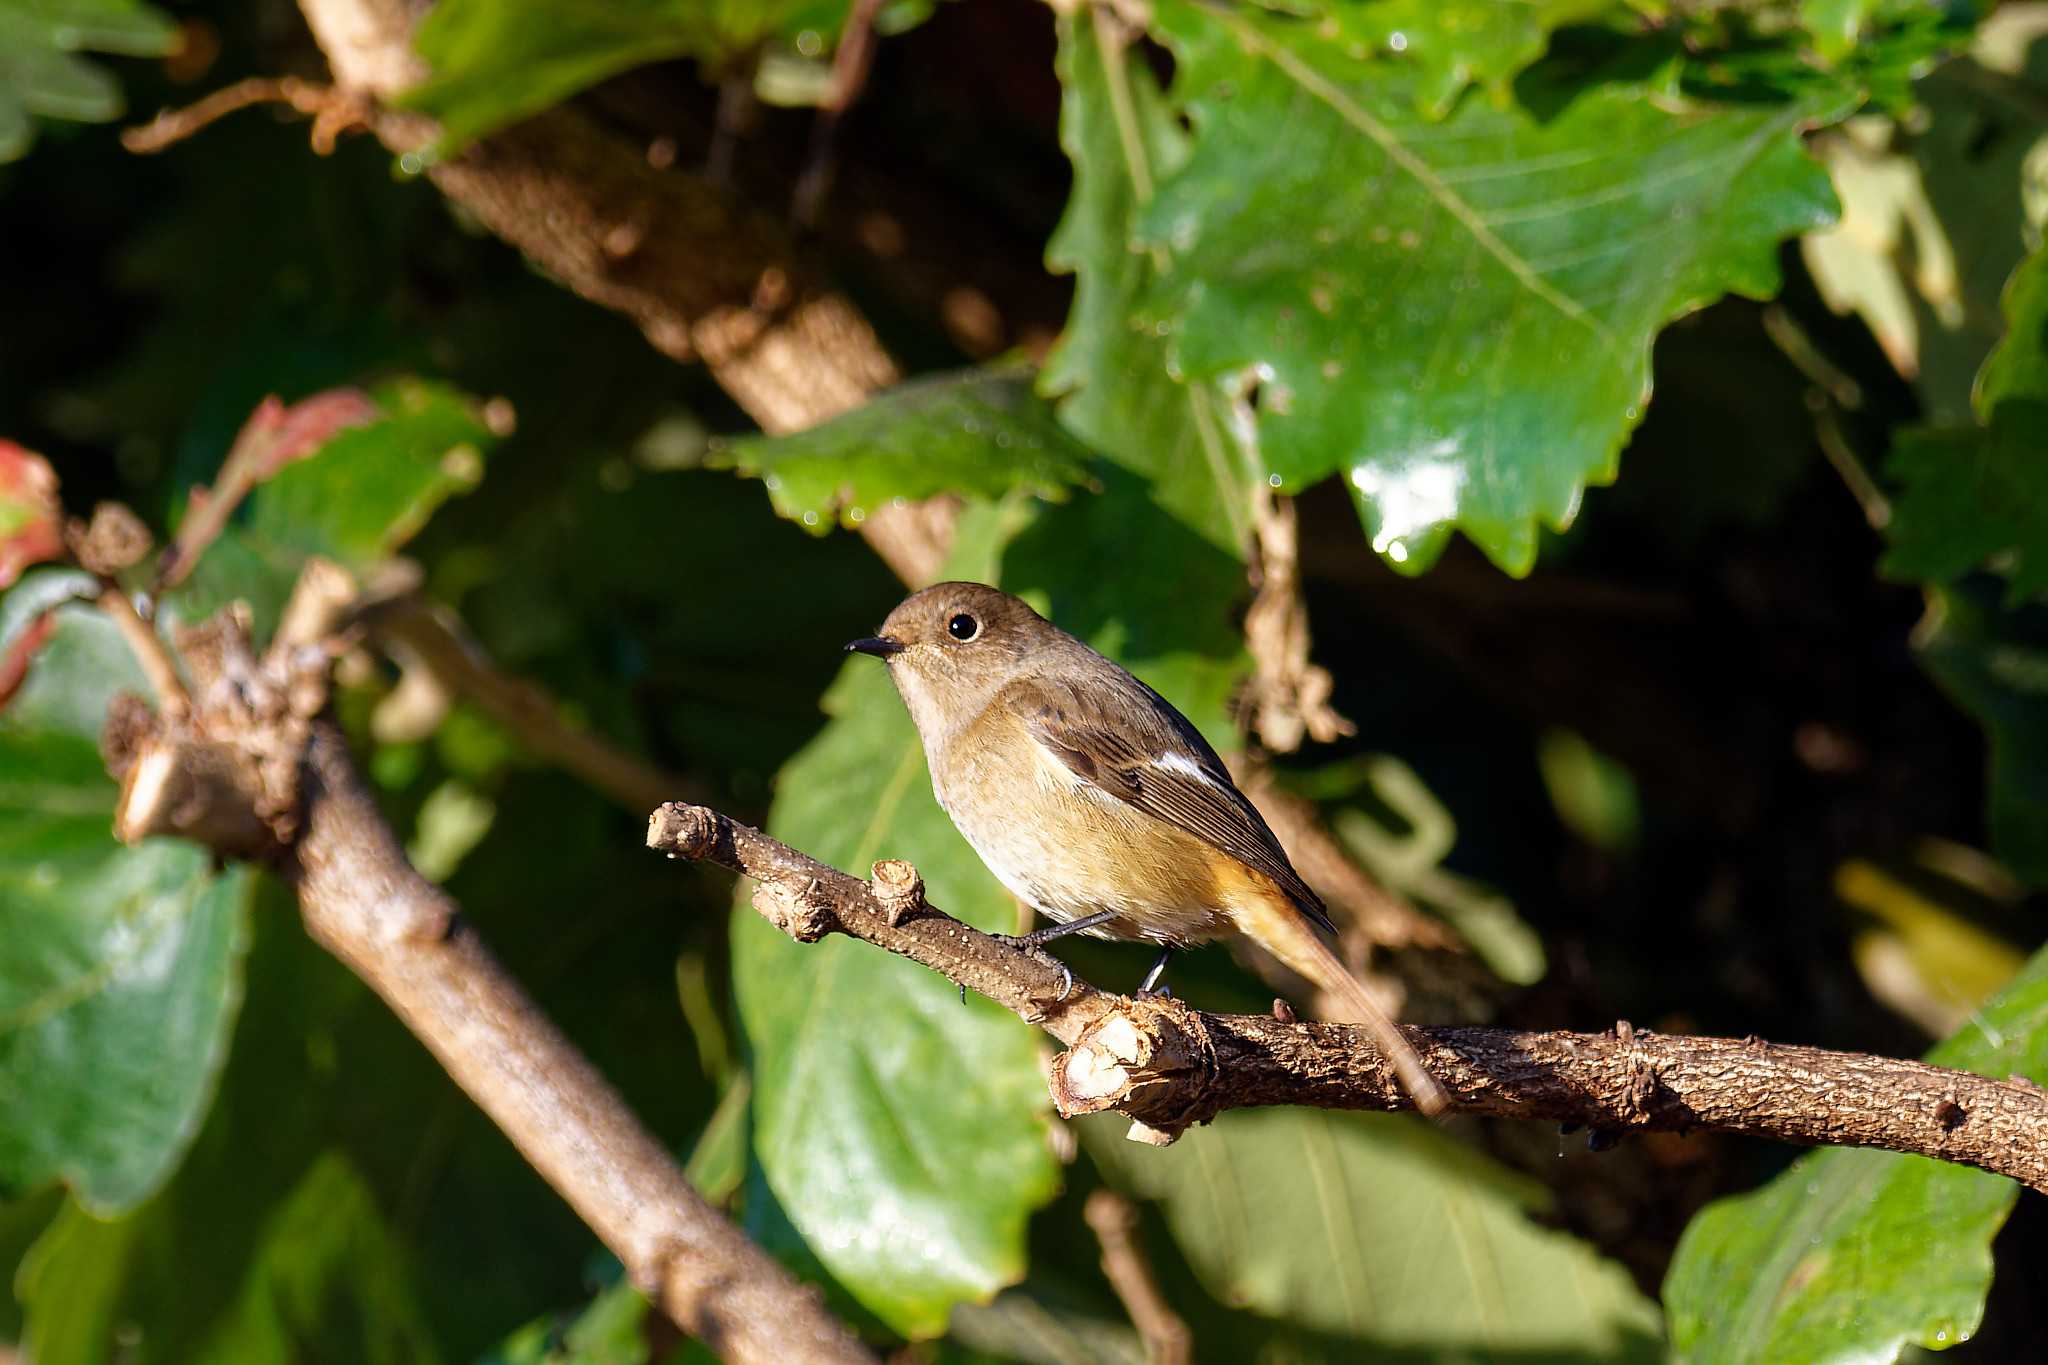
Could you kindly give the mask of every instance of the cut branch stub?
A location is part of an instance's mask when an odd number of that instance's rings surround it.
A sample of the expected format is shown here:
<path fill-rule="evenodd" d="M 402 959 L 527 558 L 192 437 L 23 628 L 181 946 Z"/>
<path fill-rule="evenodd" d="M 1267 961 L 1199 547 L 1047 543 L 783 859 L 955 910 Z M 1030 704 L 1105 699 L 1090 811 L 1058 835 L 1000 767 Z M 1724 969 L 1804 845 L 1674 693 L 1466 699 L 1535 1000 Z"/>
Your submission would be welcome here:
<path fill-rule="evenodd" d="M 1147 996 L 1123 1002 L 1079 1034 L 1068 1051 L 1052 1059 L 1048 1083 L 1056 1109 L 1064 1118 L 1116 1109 L 1134 1120 L 1132 1139 L 1167 1146 L 1190 1127 L 1212 1119 L 1220 1106 L 1210 1103 L 1218 1065 L 1217 1053 L 1201 1014 L 1176 1000 Z"/>

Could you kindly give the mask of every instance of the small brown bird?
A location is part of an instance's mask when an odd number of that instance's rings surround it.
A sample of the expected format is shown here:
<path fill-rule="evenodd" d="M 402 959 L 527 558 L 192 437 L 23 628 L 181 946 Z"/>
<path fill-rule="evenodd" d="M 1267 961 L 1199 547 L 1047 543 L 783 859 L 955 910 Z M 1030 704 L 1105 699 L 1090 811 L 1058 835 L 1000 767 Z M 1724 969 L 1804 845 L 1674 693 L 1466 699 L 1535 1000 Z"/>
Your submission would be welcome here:
<path fill-rule="evenodd" d="M 1009 594 L 977 583 L 949 582 L 919 591 L 892 611 L 876 636 L 852 641 L 846 649 L 883 658 L 921 737 L 937 800 L 994 875 L 1015 895 L 1057 923 L 1022 938 L 1031 947 L 1072 932 L 1161 944 L 1164 950 L 1143 985 L 1150 990 L 1175 948 L 1242 933 L 1346 1005 L 1346 1013 L 1370 1028 L 1420 1110 L 1434 1116 L 1448 1099 L 1400 1033 L 1317 933 L 1334 928 L 1320 900 L 1295 871 L 1278 840 L 1194 726 L 1152 689 Z"/>

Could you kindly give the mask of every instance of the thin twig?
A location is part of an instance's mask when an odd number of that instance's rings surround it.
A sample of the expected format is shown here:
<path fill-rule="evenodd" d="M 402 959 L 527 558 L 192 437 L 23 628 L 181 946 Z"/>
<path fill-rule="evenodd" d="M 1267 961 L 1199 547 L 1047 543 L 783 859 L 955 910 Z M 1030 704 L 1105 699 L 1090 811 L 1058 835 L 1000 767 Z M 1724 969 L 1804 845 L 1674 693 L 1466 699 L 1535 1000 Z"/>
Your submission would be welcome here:
<path fill-rule="evenodd" d="M 1892 516 L 1892 505 L 1851 444 L 1835 407 L 1824 399 L 1815 406 L 1816 438 L 1824 454 L 1862 510 L 1868 525 L 1880 532 L 1889 526 Z"/>
<path fill-rule="evenodd" d="M 142 155 L 155 154 L 195 134 L 217 120 L 242 109 L 265 103 L 282 103 L 305 115 L 317 115 L 331 105 L 335 97 L 331 87 L 293 77 L 274 78 L 252 77 L 215 91 L 186 107 L 162 111 L 147 124 L 128 128 L 119 135 L 123 148 L 132 153 Z"/>
<path fill-rule="evenodd" d="M 831 181 L 831 163 L 838 127 L 845 114 L 865 88 L 875 45 L 874 22 L 883 0 L 854 0 L 845 22 L 834 58 L 829 92 L 818 108 L 812 130 L 812 139 L 792 197 L 792 219 L 801 231 L 814 227 Z"/>
<path fill-rule="evenodd" d="M 650 822 L 648 845 L 677 857 L 710 860 L 763 883 L 753 903 L 775 925 L 804 942 L 841 932 L 922 963 L 995 1001 L 1069 1046 L 1052 1064 L 1049 1084 L 1063 1115 L 1114 1110 L 1134 1119 L 1133 1138 L 1160 1144 L 1227 1109 L 1281 1103 L 1340 1109 L 1399 1110 L 1413 1104 L 1365 1029 L 1271 1017 L 1209 1014 L 1172 999 L 1112 996 L 1074 978 L 1052 958 L 999 941 L 928 906 L 894 924 L 871 886 L 714 811 L 671 803 L 656 810 Z M 2048 1093 L 2024 1077 L 2002 1081 L 1913 1061 L 1743 1039 L 1656 1035 L 1623 1024 L 1600 1034 L 1403 1026 L 1402 1031 L 1449 1094 L 1453 1112 L 1565 1122 L 1608 1131 L 1724 1131 L 1801 1144 L 1875 1147 L 1979 1167 L 2048 1192 Z"/>
<path fill-rule="evenodd" d="M 1084 1203 L 1084 1218 L 1100 1242 L 1102 1269 L 1144 1343 L 1147 1365 L 1187 1365 L 1192 1355 L 1192 1335 L 1187 1325 L 1166 1300 L 1136 1235 L 1138 1218 L 1136 1208 L 1126 1196 L 1106 1186 L 1092 1191 Z"/>
<path fill-rule="evenodd" d="M 359 618 L 375 640 L 410 667 L 423 667 L 449 692 L 468 698 L 517 737 L 532 754 L 559 766 L 627 810 L 642 811 L 665 800 L 684 799 L 703 790 L 701 783 L 664 771 L 611 744 L 594 731 L 569 724 L 555 700 L 533 683 L 501 671 L 450 611 L 416 594 L 406 593 L 370 605 Z"/>
<path fill-rule="evenodd" d="M 181 713 L 190 709 L 190 698 L 169 648 L 151 625 L 142 619 L 128 595 L 116 581 L 110 578 L 103 580 L 96 603 L 113 621 L 140 667 L 160 707 L 167 712 Z"/>

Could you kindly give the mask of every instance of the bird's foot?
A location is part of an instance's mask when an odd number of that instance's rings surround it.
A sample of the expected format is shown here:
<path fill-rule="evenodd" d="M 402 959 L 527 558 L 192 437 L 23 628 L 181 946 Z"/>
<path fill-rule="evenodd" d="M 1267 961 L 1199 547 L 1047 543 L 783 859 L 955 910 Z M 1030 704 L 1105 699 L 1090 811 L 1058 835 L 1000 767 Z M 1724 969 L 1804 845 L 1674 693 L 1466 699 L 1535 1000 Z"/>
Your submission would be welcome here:
<path fill-rule="evenodd" d="M 1011 935 L 992 933 L 988 937 L 1024 953 L 1040 963 L 1057 969 L 1062 974 L 1062 986 L 1055 1003 L 1062 1003 L 1068 999 L 1072 991 L 1074 980 L 1071 968 L 1043 948 L 1045 929 L 1023 935 Z M 1055 925 L 1053 929 L 1066 930 L 1069 926 Z M 1061 936 L 1054 933 L 1051 937 Z"/>

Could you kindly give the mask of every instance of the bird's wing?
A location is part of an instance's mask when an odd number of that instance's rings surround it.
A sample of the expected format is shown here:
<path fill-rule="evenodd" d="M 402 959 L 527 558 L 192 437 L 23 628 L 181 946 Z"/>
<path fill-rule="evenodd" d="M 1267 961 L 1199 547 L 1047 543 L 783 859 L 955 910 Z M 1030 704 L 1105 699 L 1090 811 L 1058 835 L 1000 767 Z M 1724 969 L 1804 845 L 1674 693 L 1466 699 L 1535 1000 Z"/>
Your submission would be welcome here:
<path fill-rule="evenodd" d="M 1119 670 L 1114 678 L 1090 677 L 1090 696 L 1105 686 L 1118 696 L 1114 720 L 1105 717 L 1100 703 L 1083 699 L 1079 690 L 1035 679 L 1021 680 L 1005 689 L 999 700 L 1021 720 L 1030 736 L 1078 777 L 1141 811 L 1198 838 L 1270 879 L 1311 921 L 1335 930 L 1321 901 L 1295 871 L 1280 844 L 1254 806 L 1235 786 L 1223 761 L 1184 717 L 1144 684 Z"/>

